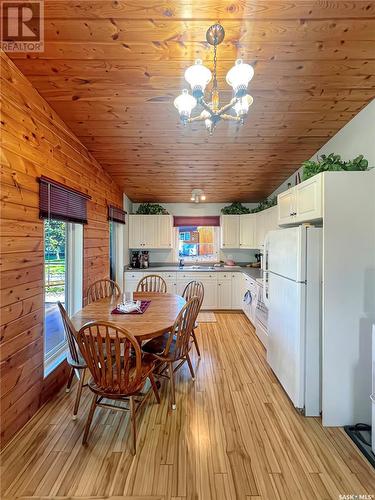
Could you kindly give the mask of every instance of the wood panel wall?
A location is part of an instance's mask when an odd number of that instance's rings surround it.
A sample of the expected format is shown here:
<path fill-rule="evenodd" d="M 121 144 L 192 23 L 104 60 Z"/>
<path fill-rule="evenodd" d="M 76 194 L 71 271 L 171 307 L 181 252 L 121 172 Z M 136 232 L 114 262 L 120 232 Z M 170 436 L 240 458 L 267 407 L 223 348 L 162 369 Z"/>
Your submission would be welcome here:
<path fill-rule="evenodd" d="M 37 179 L 42 174 L 89 194 L 92 198 L 88 203 L 88 224 L 84 229 L 84 291 L 92 281 L 109 275 L 109 230 L 107 218 L 107 203 L 122 206 L 122 195 L 119 188 L 6 55 L 2 52 L 0 56 L 1 62 L 2 132 L 1 143 L 1 323 L 0 349 L 1 401 L 1 442 L 2 446 L 27 422 L 49 396 L 58 390 L 65 379 L 68 368 L 64 364 L 47 378 L 43 379 L 43 221 L 39 219 L 39 186 Z"/>

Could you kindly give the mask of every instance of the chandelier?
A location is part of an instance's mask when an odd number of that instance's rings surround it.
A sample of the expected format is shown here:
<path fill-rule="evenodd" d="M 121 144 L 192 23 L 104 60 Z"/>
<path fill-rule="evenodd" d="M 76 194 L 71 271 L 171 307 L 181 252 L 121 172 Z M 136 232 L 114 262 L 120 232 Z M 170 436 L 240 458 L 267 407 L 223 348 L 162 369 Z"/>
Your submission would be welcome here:
<path fill-rule="evenodd" d="M 209 69 L 202 64 L 202 60 L 197 59 L 193 65 L 186 69 L 184 76 L 186 81 L 191 86 L 192 96 L 186 88 L 182 92 L 174 101 L 174 105 L 179 112 L 181 121 L 184 125 L 198 121 L 204 121 L 207 129 L 211 135 L 218 122 L 222 120 L 233 121 L 243 124 L 249 108 L 253 102 L 253 97 L 246 93 L 248 85 L 254 74 L 254 71 L 252 66 L 243 62 L 242 59 L 238 59 L 235 64 L 228 72 L 226 76 L 226 80 L 233 90 L 233 97 L 229 103 L 219 108 L 219 91 L 217 81 L 217 46 L 223 41 L 225 34 L 224 28 L 219 24 L 214 24 L 207 30 L 206 37 L 207 42 L 213 46 L 214 53 L 213 64 L 214 62 L 213 75 Z M 208 104 L 204 98 L 204 91 L 212 78 L 211 100 Z M 203 109 L 198 116 L 191 117 L 191 112 L 198 104 Z"/>

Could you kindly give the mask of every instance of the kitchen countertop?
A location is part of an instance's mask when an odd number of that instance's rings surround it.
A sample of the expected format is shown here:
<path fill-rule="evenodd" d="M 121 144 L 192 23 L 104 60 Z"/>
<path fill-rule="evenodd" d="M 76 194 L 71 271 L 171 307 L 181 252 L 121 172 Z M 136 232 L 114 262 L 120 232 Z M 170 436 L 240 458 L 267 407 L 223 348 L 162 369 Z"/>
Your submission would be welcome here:
<path fill-rule="evenodd" d="M 259 268 L 254 268 L 242 266 L 213 267 L 202 265 L 198 268 L 188 265 L 181 268 L 176 265 L 158 265 L 156 266 L 151 266 L 146 269 L 135 268 L 125 267 L 125 271 L 138 272 L 204 272 L 240 272 L 249 276 L 254 279 L 258 279 L 262 278 L 263 271 Z"/>

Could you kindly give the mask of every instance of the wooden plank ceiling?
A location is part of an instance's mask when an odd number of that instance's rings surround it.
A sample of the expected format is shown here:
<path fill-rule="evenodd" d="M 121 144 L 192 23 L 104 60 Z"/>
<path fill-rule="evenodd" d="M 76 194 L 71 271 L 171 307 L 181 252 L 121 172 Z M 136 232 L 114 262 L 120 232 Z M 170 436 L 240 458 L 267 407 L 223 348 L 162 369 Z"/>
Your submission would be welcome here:
<path fill-rule="evenodd" d="M 128 0 L 48 0 L 45 4 L 45 53 L 10 54 L 15 63 L 118 183 L 133 201 L 183 202 L 189 200 L 192 188 L 203 188 L 210 202 L 235 201 L 259 201 L 268 195 L 374 97 L 375 51 L 375 5 L 374 1 L 348 0 L 313 1 L 297 0 Z M 186 85 L 183 79 L 184 70 L 199 56 L 212 68 L 212 50 L 205 40 L 206 29 L 219 19 L 226 31 L 226 38 L 218 50 L 219 83 L 223 102 L 231 97 L 224 75 L 239 56 L 253 65 L 256 73 L 248 89 L 255 99 L 244 127 L 231 123 L 220 123 L 212 136 L 208 136 L 202 123 L 183 129 L 172 101 Z"/>

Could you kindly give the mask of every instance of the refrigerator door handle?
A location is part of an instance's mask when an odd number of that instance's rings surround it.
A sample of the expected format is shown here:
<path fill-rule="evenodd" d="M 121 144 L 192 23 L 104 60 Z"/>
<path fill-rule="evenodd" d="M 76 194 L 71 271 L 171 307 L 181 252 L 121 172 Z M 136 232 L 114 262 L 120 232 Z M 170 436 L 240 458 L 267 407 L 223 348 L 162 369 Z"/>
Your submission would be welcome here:
<path fill-rule="evenodd" d="M 268 271 L 264 271 L 263 278 L 263 301 L 267 309 L 268 309 L 270 304 L 269 299 L 270 296 L 269 291 L 269 273 Z"/>
<path fill-rule="evenodd" d="M 264 242 L 264 246 L 263 265 L 263 271 L 268 271 L 269 267 L 269 242 L 268 235 L 266 235 Z"/>

